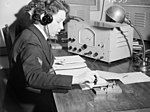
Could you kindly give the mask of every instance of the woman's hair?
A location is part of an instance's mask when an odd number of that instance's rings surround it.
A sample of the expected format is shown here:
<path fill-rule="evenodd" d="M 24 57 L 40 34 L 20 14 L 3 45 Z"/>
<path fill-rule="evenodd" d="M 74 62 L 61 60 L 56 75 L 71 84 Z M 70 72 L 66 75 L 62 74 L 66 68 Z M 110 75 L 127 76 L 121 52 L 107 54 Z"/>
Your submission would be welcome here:
<path fill-rule="evenodd" d="M 52 16 L 52 15 L 57 13 L 59 10 L 63 10 L 65 11 L 67 16 L 68 16 L 70 10 L 69 5 L 64 2 L 66 1 L 60 0 L 32 0 L 27 6 L 27 11 L 31 10 L 33 7 L 34 9 L 32 17 L 33 23 L 37 24 L 38 23 L 40 22 L 40 24 L 42 20 L 41 19 L 41 15 L 43 14 L 47 16 L 48 14 L 48 16 Z"/>

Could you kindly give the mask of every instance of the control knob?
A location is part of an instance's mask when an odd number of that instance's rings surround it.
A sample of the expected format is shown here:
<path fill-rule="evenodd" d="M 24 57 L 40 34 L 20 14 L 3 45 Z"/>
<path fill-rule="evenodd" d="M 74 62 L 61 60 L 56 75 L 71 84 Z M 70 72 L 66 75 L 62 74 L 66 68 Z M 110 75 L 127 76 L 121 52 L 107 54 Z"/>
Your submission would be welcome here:
<path fill-rule="evenodd" d="M 83 54 L 86 55 L 91 55 L 93 53 L 90 51 L 86 53 Z"/>
<path fill-rule="evenodd" d="M 81 49 L 83 50 L 87 48 L 87 45 L 85 44 L 83 45 L 82 45 Z"/>

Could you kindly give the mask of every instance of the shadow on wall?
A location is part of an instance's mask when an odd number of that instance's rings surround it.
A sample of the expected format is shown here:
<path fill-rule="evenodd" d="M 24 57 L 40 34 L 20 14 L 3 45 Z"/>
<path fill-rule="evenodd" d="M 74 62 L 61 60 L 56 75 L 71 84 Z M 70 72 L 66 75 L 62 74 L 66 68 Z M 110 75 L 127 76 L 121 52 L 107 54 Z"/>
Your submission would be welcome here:
<path fill-rule="evenodd" d="M 29 13 L 25 11 L 25 6 L 23 6 L 19 11 L 19 12 L 15 14 L 16 19 L 9 27 L 11 38 L 12 42 L 14 42 L 14 40 L 18 37 L 21 32 L 29 26 L 30 26 L 31 22 L 32 22 L 30 18 L 30 14 Z"/>

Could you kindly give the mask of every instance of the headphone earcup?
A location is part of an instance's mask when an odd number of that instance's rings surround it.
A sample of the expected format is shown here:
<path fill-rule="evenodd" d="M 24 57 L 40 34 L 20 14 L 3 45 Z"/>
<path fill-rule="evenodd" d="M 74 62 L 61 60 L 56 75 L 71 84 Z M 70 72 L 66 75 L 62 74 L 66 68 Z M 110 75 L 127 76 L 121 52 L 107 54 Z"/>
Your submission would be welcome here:
<path fill-rule="evenodd" d="M 46 25 L 52 22 L 53 20 L 53 19 L 52 15 L 48 14 L 47 14 L 43 16 L 41 20 L 41 24 L 44 25 Z"/>

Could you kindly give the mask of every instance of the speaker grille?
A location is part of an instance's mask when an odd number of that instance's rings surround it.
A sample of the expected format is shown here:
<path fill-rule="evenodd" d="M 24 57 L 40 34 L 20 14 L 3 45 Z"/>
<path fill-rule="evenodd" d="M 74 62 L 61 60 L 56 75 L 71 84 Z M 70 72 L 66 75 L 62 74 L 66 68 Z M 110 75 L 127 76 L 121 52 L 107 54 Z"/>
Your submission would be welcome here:
<path fill-rule="evenodd" d="M 146 21 L 146 14 L 144 13 L 134 13 L 134 25 L 138 27 L 143 27 L 141 28 L 145 27 Z"/>

